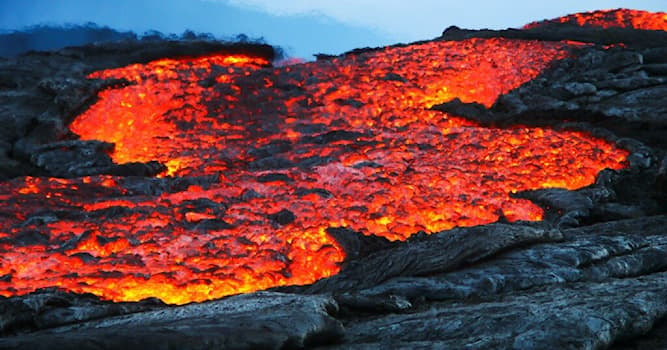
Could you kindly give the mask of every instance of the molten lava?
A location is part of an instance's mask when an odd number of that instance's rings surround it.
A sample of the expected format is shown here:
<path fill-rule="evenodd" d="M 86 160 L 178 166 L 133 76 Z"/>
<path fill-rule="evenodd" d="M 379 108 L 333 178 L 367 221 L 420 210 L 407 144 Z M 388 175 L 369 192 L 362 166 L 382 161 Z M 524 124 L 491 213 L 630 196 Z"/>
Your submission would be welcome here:
<path fill-rule="evenodd" d="M 667 30 L 667 13 L 663 12 L 650 12 L 637 10 L 622 9 L 602 10 L 590 12 L 573 14 L 555 19 L 541 22 L 533 22 L 523 27 L 526 29 L 537 28 L 545 23 L 563 23 L 574 24 L 580 26 L 589 26 L 607 28 L 611 28 L 615 27 L 622 28 L 630 28 L 648 30 L 659 30 L 663 31 Z"/>
<path fill-rule="evenodd" d="M 58 286 L 76 292 L 88 292 L 116 301 L 157 297 L 169 303 L 181 304 L 287 284 L 306 284 L 338 272 L 345 255 L 338 243 L 326 233 L 327 228 L 343 227 L 400 241 L 419 231 L 431 233 L 455 227 L 491 223 L 502 217 L 512 220 L 541 220 L 542 210 L 530 202 L 508 195 L 523 190 L 556 187 L 574 189 L 591 184 L 602 168 L 623 168 L 627 152 L 584 133 L 522 127 L 500 129 L 483 127 L 462 118 L 433 111 L 427 107 L 457 98 L 490 106 L 498 96 L 537 76 L 551 62 L 568 56 L 568 44 L 498 39 L 473 39 L 459 42 L 434 42 L 391 48 L 328 60 L 271 69 L 260 59 L 221 56 L 161 61 L 93 73 L 92 78 L 126 78 L 134 85 L 103 91 L 98 102 L 73 122 L 70 128 L 83 138 L 113 142 L 117 146 L 111 157 L 117 162 L 158 160 L 168 167 L 163 179 L 154 179 L 155 187 L 137 186 L 136 179 L 104 176 L 71 179 L 23 178 L 0 184 L 2 200 L 7 203 L 0 211 L 0 295 L 24 294 L 41 287 Z M 179 177 L 208 176 L 216 181 L 186 187 L 158 185 Z"/>

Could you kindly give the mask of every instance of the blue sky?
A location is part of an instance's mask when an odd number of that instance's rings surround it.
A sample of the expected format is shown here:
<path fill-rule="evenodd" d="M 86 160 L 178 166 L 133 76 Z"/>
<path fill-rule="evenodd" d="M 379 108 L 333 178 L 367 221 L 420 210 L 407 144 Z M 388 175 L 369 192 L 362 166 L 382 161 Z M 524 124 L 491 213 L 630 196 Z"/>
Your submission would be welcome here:
<path fill-rule="evenodd" d="M 242 33 L 252 37 L 264 37 L 268 43 L 283 47 L 292 56 L 310 59 L 314 53 L 337 54 L 358 47 L 377 46 L 428 39 L 438 36 L 445 27 L 455 25 L 466 28 L 488 28 L 499 29 L 520 26 L 531 21 L 552 18 L 571 13 L 598 9 L 622 7 L 667 12 L 667 0 L 588 0 L 532 1 L 462 0 L 456 1 L 434 0 L 204 0 L 0 0 L 0 29 L 10 30 L 36 24 L 78 24 L 90 21 L 121 30 L 131 30 L 141 33 L 150 29 L 179 34 L 187 29 L 214 34 L 219 37 L 231 37 Z"/>

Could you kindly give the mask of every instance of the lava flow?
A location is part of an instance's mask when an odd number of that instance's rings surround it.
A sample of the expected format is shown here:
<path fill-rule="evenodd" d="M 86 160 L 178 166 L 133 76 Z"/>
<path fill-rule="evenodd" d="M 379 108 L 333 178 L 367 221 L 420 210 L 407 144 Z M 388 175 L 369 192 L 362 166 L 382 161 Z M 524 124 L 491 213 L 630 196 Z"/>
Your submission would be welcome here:
<path fill-rule="evenodd" d="M 547 23 L 565 23 L 574 24 L 580 26 L 587 26 L 607 28 L 630 28 L 648 30 L 659 30 L 663 31 L 667 30 L 667 13 L 663 12 L 650 12 L 638 10 L 618 9 L 613 10 L 602 10 L 584 13 L 579 13 L 566 16 L 551 20 L 540 22 L 533 22 L 523 27 L 526 29 L 535 28 Z"/>
<path fill-rule="evenodd" d="M 135 84 L 102 92 L 99 101 L 72 123 L 71 129 L 85 139 L 97 139 L 116 143 L 113 159 L 118 162 L 159 160 L 169 168 L 158 180 L 102 176 L 71 179 L 23 178 L 0 184 L 2 200 L 0 235 L 0 295 L 24 294 L 42 287 L 57 286 L 76 292 L 89 292 L 115 301 L 131 301 L 153 296 L 176 305 L 287 284 L 306 284 L 336 273 L 346 254 L 326 229 L 340 227 L 401 241 L 420 231 L 433 233 L 454 227 L 487 224 L 503 217 L 509 220 L 541 220 L 542 210 L 530 202 L 509 196 L 518 191 L 551 187 L 574 189 L 591 184 L 601 169 L 624 167 L 627 152 L 584 133 L 525 127 L 502 129 L 483 127 L 459 117 L 428 110 L 430 106 L 457 98 L 490 106 L 498 96 L 537 76 L 549 64 L 568 55 L 568 44 L 500 39 L 473 39 L 457 42 L 440 41 L 390 48 L 332 59 L 278 68 L 266 67 L 267 62 L 247 57 L 214 56 L 190 59 L 164 60 L 94 73 L 91 78 L 125 78 Z"/>

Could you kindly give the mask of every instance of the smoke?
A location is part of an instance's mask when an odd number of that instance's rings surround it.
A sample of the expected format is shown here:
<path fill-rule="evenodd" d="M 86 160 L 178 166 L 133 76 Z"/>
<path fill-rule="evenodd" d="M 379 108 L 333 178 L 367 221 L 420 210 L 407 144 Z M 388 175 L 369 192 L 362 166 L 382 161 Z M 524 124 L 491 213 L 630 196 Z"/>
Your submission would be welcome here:
<path fill-rule="evenodd" d="M 83 25 L 51 26 L 33 26 L 21 31 L 13 31 L 0 35 L 0 56 L 7 57 L 15 56 L 28 51 L 41 51 L 58 49 L 66 46 L 83 45 L 88 43 L 109 41 L 130 40 L 137 40 L 137 35 L 131 32 L 120 32 L 107 27 L 100 27 L 93 23 L 87 23 Z"/>
<path fill-rule="evenodd" d="M 504 29 L 510 27 L 519 27 L 537 19 L 545 19 L 558 17 L 577 12 L 616 8 L 632 8 L 653 11 L 665 11 L 667 5 L 665 0 L 565 0 L 546 2 L 539 2 L 524 0 L 509 2 L 490 0 L 447 1 L 437 0 L 406 1 L 402 0 L 338 0 L 334 1 L 324 0 L 296 0 L 286 1 L 264 0 L 207 0 L 229 3 L 239 7 L 250 8 L 281 16 L 317 15 L 327 17 L 339 22 L 374 29 L 392 36 L 398 40 L 407 41 L 422 40 L 431 37 L 451 25 L 472 29 L 490 28 L 495 29 Z"/>
<path fill-rule="evenodd" d="M 79 46 L 94 43 L 125 41 L 172 40 L 195 40 L 252 43 L 264 44 L 265 40 L 261 38 L 251 38 L 244 34 L 229 38 L 218 38 L 210 33 L 198 33 L 188 29 L 181 34 L 167 34 L 154 30 L 147 31 L 142 34 L 138 34 L 131 31 L 119 31 L 106 26 L 100 26 L 95 23 L 89 22 L 82 25 L 76 25 L 70 24 L 61 26 L 43 25 L 31 26 L 23 29 L 0 33 L 0 57 L 13 57 L 31 51 L 46 51 L 55 50 L 70 46 Z"/>

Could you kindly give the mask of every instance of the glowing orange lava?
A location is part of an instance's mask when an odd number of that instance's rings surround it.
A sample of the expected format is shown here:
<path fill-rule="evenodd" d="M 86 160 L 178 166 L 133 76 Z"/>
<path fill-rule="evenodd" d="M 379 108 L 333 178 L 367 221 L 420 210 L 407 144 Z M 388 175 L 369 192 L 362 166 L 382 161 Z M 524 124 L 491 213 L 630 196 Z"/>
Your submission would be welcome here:
<path fill-rule="evenodd" d="M 45 286 L 58 286 L 77 292 L 89 292 L 116 301 L 157 297 L 169 303 L 181 304 L 287 284 L 305 284 L 336 273 L 345 256 L 339 244 L 325 232 L 329 227 L 346 227 L 400 241 L 419 231 L 436 232 L 454 227 L 491 223 L 503 216 L 511 220 L 541 220 L 542 210 L 528 201 L 509 197 L 511 192 L 550 187 L 579 188 L 592 183 L 600 169 L 623 167 L 627 152 L 584 133 L 521 127 L 505 129 L 486 128 L 458 117 L 426 109 L 454 98 L 491 105 L 498 96 L 535 77 L 553 61 L 567 56 L 568 44 L 498 39 L 474 39 L 457 42 L 435 42 L 392 48 L 334 59 L 278 68 L 262 68 L 266 61 L 215 56 L 198 59 L 164 60 L 94 73 L 95 78 L 126 78 L 136 84 L 102 92 L 99 101 L 74 121 L 70 128 L 84 138 L 115 142 L 114 161 L 119 162 L 159 160 L 170 169 L 155 183 L 171 183 L 171 176 L 218 176 L 212 185 L 135 187 L 132 179 L 99 176 L 72 180 L 26 178 L 0 184 L 1 193 L 11 193 L 0 213 L 0 295 L 24 294 Z M 17 245 L 15 241 L 35 243 Z"/>
<path fill-rule="evenodd" d="M 569 23 L 581 26 L 589 26 L 607 28 L 617 27 L 624 28 L 631 28 L 647 30 L 667 30 L 667 13 L 663 12 L 650 12 L 638 10 L 619 9 L 613 10 L 602 10 L 590 12 L 574 14 L 543 22 L 533 22 L 523 27 L 527 29 L 538 27 L 544 23 Z"/>

